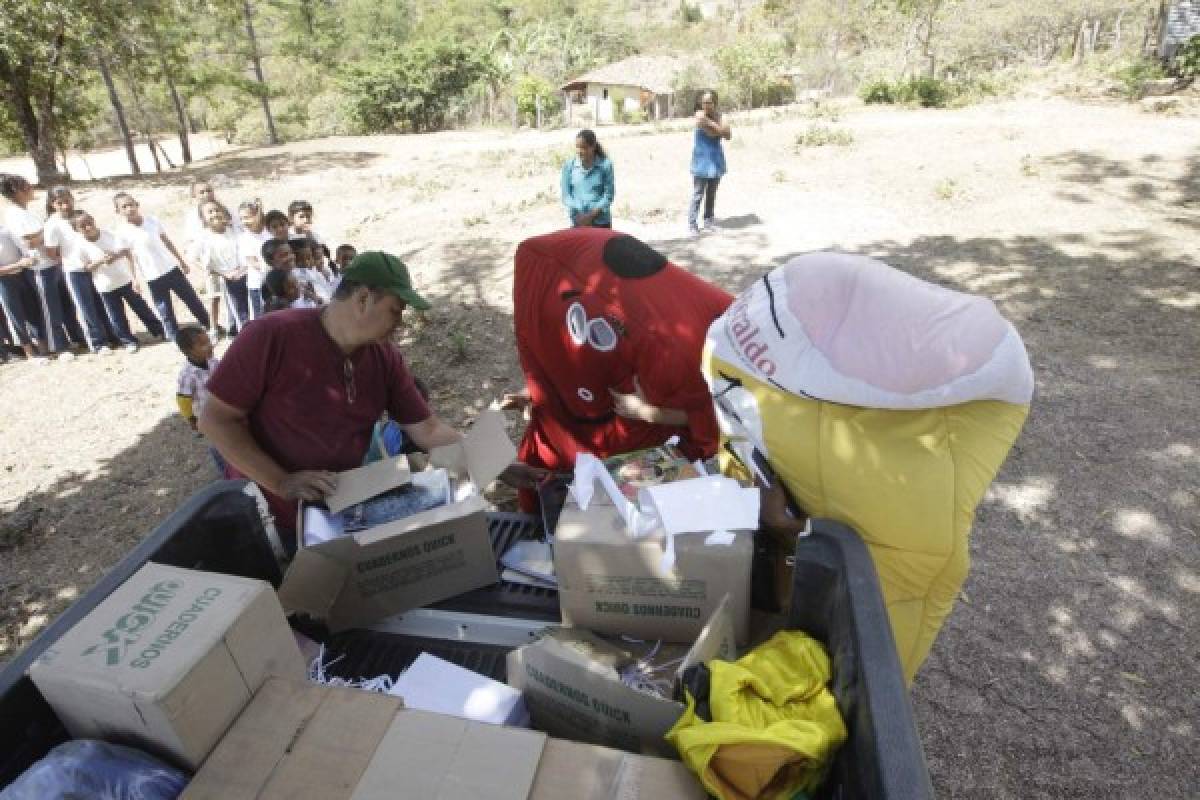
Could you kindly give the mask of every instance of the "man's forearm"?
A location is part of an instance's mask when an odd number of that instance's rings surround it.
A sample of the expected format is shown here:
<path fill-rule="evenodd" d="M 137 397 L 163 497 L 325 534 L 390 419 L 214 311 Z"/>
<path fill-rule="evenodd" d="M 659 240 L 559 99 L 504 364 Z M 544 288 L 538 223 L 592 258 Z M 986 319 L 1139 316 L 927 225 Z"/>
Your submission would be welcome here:
<path fill-rule="evenodd" d="M 402 429 L 414 442 L 418 447 L 427 452 L 436 447 L 457 443 L 462 439 L 463 435 L 434 415 L 422 422 L 411 425 L 401 425 Z"/>
<path fill-rule="evenodd" d="M 246 422 L 215 422 L 202 415 L 199 420 L 199 429 L 228 462 L 244 475 L 269 491 L 280 495 L 280 487 L 288 473 L 258 445 L 250 432 Z"/>

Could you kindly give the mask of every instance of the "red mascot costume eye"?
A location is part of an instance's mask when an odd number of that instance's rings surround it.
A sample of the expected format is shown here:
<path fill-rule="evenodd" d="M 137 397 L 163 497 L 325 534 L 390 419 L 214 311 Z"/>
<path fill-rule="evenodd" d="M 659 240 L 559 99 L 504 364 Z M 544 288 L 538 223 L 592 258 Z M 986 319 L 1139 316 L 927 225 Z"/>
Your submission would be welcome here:
<path fill-rule="evenodd" d="M 692 459 L 712 456 L 719 438 L 710 395 L 699 366 L 707 328 L 733 301 L 729 294 L 674 265 L 640 240 L 605 229 L 577 228 L 529 239 L 520 244 L 515 255 L 514 308 L 516 342 L 531 401 L 532 418 L 518 452 L 523 462 L 557 471 L 572 470 L 578 451 L 604 457 L 661 444 L 674 434 L 680 436 L 682 451 Z M 610 389 L 625 394 L 635 393 L 635 376 L 645 400 L 652 406 L 682 410 L 687 416 L 686 426 L 668 426 L 617 416 Z M 536 494 L 521 492 L 522 509 L 536 510 Z"/>

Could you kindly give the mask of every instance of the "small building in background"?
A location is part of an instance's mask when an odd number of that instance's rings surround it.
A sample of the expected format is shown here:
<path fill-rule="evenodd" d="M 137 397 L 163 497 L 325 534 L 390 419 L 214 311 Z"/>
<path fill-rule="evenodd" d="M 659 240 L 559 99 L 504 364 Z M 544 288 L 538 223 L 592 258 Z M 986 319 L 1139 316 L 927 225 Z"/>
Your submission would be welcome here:
<path fill-rule="evenodd" d="M 582 75 L 563 85 L 566 124 L 614 124 L 671 118 L 691 113 L 696 91 L 715 85 L 717 78 L 715 68 L 675 57 L 638 55 L 600 67 Z"/>
<path fill-rule="evenodd" d="M 1165 13 L 1160 14 L 1161 28 L 1159 35 L 1158 56 L 1166 62 L 1174 58 L 1178 50 L 1194 36 L 1200 36 L 1200 0 L 1175 0 L 1166 4 Z"/>

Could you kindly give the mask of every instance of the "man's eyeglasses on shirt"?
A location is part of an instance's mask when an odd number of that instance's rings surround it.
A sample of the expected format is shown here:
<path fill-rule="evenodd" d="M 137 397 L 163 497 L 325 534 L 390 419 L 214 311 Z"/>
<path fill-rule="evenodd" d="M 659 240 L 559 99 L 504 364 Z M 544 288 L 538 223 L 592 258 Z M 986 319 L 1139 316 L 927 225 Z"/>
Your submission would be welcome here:
<path fill-rule="evenodd" d="M 352 362 L 348 358 L 344 360 L 343 370 L 344 384 L 348 404 L 354 404 L 356 400 L 356 387 L 354 375 L 354 370 Z"/>

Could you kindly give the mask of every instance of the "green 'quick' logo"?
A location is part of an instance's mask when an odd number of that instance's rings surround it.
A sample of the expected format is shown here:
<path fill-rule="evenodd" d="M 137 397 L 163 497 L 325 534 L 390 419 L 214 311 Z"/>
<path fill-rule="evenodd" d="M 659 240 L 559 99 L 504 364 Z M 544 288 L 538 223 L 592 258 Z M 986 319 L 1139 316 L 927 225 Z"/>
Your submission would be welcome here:
<path fill-rule="evenodd" d="M 179 580 L 165 580 L 154 584 L 146 594 L 126 613 L 117 619 L 113 626 L 101 634 L 102 641 L 83 650 L 80 656 L 87 657 L 99 652 L 103 652 L 105 666 L 113 666 L 120 663 L 128 647 L 138 641 L 143 631 L 152 624 L 157 614 L 167 606 L 184 584 Z"/>

